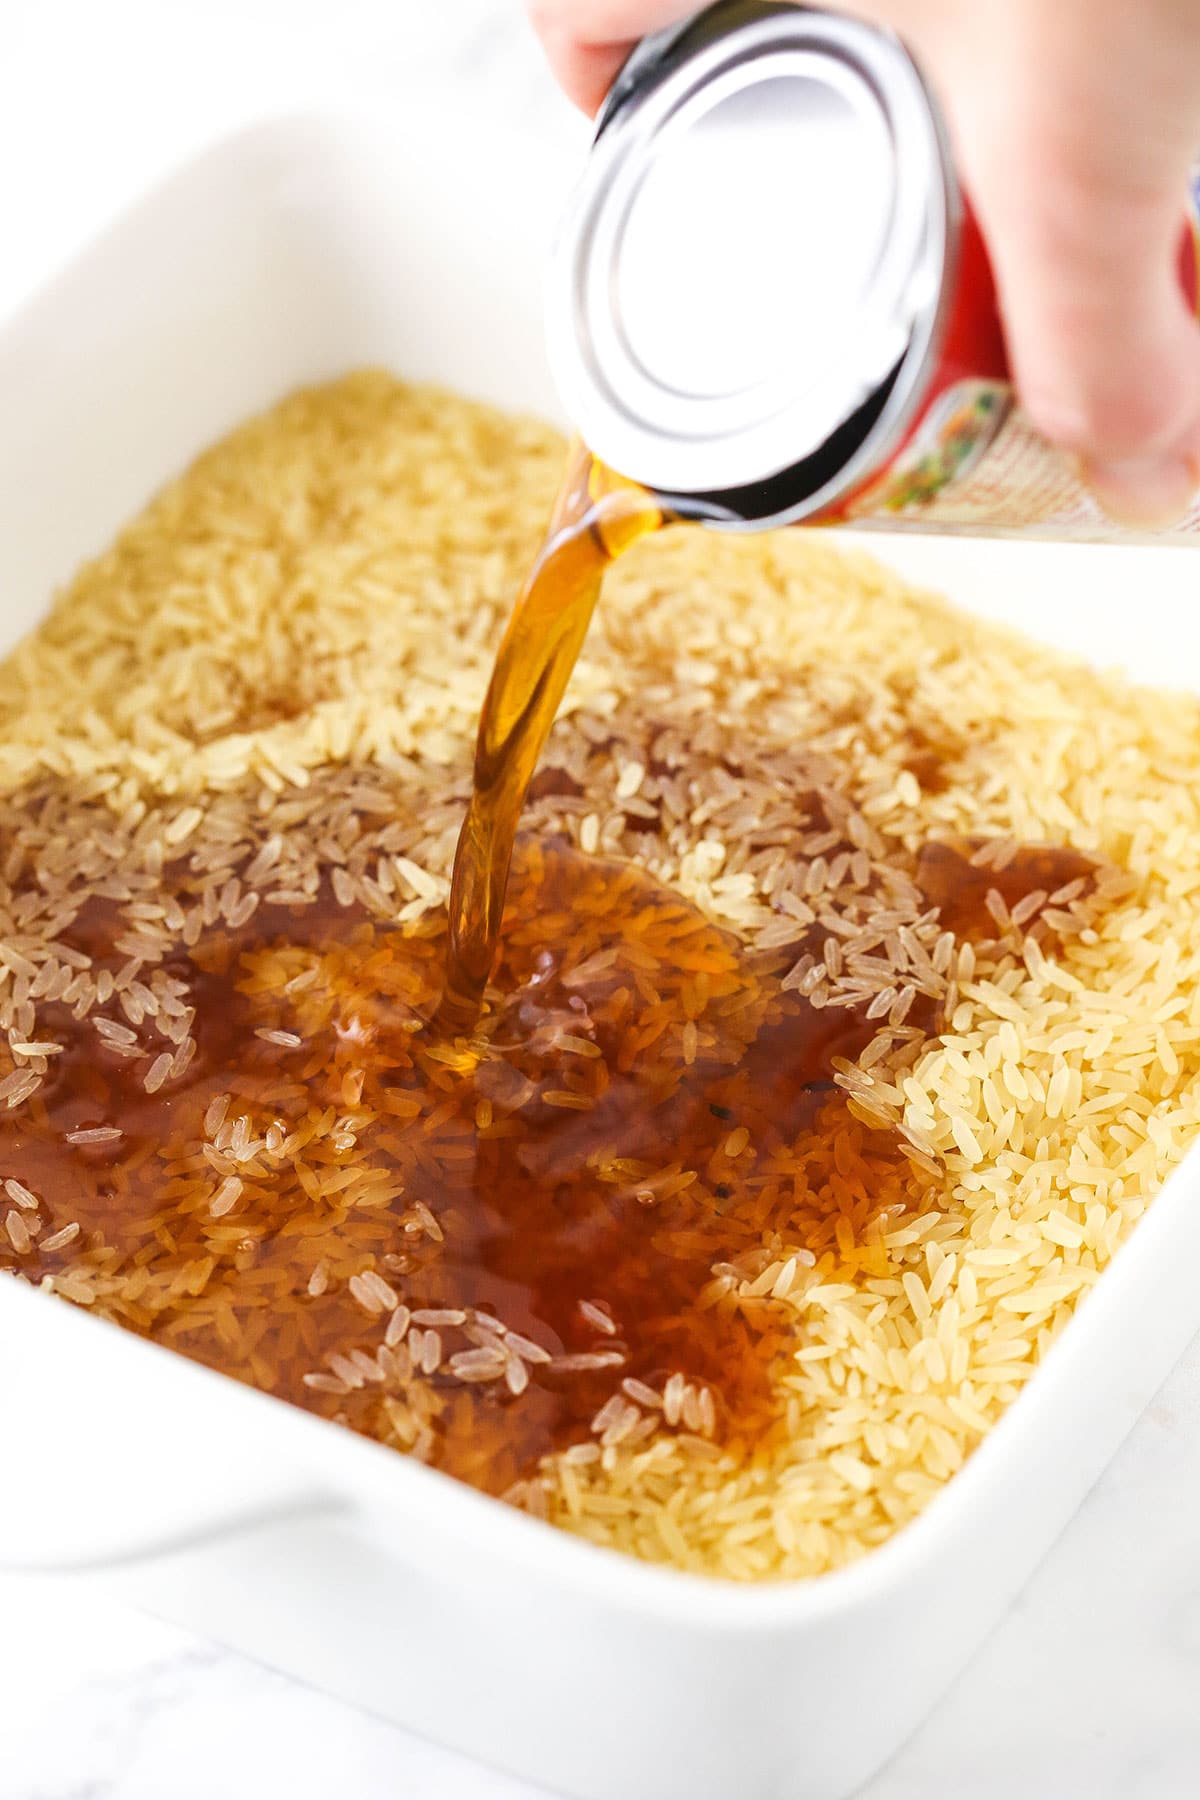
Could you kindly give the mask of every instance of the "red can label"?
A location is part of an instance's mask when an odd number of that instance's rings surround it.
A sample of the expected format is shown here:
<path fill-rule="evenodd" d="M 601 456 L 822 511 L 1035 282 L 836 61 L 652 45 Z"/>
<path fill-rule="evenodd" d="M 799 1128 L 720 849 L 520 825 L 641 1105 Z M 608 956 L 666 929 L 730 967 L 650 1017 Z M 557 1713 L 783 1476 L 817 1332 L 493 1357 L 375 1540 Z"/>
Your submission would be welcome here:
<path fill-rule="evenodd" d="M 1017 404 L 1010 380 L 994 282 L 978 226 L 968 212 L 964 219 L 956 277 L 941 353 L 906 437 L 885 466 L 832 511 L 838 519 L 863 525 L 940 532 L 990 532 L 1102 541 L 1128 540 L 1131 536 L 1193 536 L 1200 532 L 1200 503 L 1170 532 L 1132 533 L 1107 519 L 1077 477 L 1070 460 L 1038 434 Z M 1200 209 L 1195 185 L 1181 260 L 1181 280 L 1194 307 L 1200 290 Z"/>

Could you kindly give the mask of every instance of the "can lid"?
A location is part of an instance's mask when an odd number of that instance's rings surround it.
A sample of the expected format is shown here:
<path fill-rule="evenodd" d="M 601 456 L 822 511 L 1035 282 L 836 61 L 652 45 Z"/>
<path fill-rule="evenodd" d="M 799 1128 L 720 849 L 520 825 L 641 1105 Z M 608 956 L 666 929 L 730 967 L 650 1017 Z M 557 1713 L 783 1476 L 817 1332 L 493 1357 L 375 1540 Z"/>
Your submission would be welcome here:
<path fill-rule="evenodd" d="M 919 322 L 937 311 L 946 249 L 946 178 L 939 124 L 921 78 L 898 39 L 859 22 L 794 6 L 735 7 L 729 29 L 701 38 L 687 53 L 643 56 L 602 128 L 560 230 L 548 275 L 547 336 L 553 370 L 570 417 L 597 455 L 623 474 L 665 491 L 695 494 L 749 486 L 815 453 L 880 385 L 907 351 Z"/>

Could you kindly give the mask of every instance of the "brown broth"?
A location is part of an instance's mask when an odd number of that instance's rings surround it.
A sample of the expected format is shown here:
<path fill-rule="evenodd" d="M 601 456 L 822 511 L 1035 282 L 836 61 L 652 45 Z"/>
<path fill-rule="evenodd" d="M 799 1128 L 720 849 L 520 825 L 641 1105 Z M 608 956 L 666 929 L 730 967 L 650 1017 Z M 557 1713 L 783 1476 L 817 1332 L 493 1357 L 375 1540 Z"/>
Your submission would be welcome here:
<path fill-rule="evenodd" d="M 43 1236 L 72 1219 L 122 1283 L 144 1270 L 148 1295 L 163 1274 L 185 1274 L 171 1301 L 127 1310 L 124 1321 L 200 1360 L 376 1435 L 389 1434 L 378 1384 L 331 1396 L 304 1383 L 331 1352 L 376 1354 L 385 1328 L 354 1300 L 346 1271 L 375 1266 L 409 1307 L 487 1316 L 543 1348 L 518 1396 L 501 1380 L 464 1385 L 447 1365 L 472 1342 L 458 1326 L 443 1327 L 428 1459 L 496 1493 L 532 1472 L 541 1456 L 585 1439 L 595 1412 L 631 1378 L 659 1391 L 673 1374 L 713 1396 L 704 1432 L 753 1444 L 771 1427 L 773 1364 L 795 1341 L 794 1314 L 769 1298 L 736 1294 L 763 1261 L 763 1236 L 809 1245 L 852 1274 L 885 1274 L 881 1222 L 919 1201 L 923 1183 L 896 1136 L 856 1121 L 832 1080 L 834 1056 L 854 1056 L 875 1029 L 850 1009 L 817 1008 L 780 985 L 789 957 L 749 957 L 735 939 L 636 867 L 585 856 L 566 846 L 526 842 L 518 847 L 486 1032 L 469 1048 L 440 1045 L 418 1024 L 440 989 L 446 930 L 403 933 L 322 901 L 303 912 L 264 906 L 251 929 L 214 928 L 172 962 L 195 1004 L 196 1053 L 184 1076 L 147 1095 L 142 1084 L 159 1044 L 130 1059 L 98 1046 L 93 1024 L 60 1008 L 48 1018 L 64 1047 L 26 1117 L 0 1114 L 0 1153 L 5 1171 L 54 1206 Z M 205 1110 L 222 1093 L 258 1136 L 268 1118 L 290 1136 L 325 1109 L 353 1113 L 370 1167 L 351 1207 L 306 1192 L 341 1160 L 329 1150 L 250 1159 L 236 1208 L 214 1221 L 210 1199 L 226 1173 L 222 1157 L 204 1183 Z M 99 968 L 119 966 L 98 902 L 69 934 Z M 34 1245 L 19 1265 L 33 1279 L 70 1269 L 78 1246 L 43 1254 Z M 73 1145 L 66 1134 L 109 1125 L 123 1134 L 109 1144 Z M 290 1049 L 255 1034 L 282 1028 L 303 1040 Z M 319 1262 L 334 1268 L 325 1292 L 308 1292 Z M 280 981 L 314 971 L 292 999 Z M 600 1359 L 592 1367 L 561 1365 L 562 1356 Z"/>
<path fill-rule="evenodd" d="M 1066 847 L 1050 845 L 1016 845 L 998 866 L 980 858 L 987 855 L 984 839 L 967 839 L 958 843 L 933 841 L 921 846 L 914 875 L 919 888 L 938 909 L 940 922 L 960 939 L 975 941 L 996 938 L 1006 913 L 1024 907 L 1033 921 L 1067 889 L 1078 897 L 1092 892 L 1098 865 L 1091 858 Z"/>

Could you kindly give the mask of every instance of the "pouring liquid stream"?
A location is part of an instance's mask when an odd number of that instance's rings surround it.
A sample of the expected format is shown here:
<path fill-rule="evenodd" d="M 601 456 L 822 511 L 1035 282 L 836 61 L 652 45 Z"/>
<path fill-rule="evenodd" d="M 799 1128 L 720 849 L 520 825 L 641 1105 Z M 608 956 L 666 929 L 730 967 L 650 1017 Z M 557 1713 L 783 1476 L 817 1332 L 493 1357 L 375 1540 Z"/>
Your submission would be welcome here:
<path fill-rule="evenodd" d="M 469 1035 L 476 1025 L 495 960 L 515 838 L 527 791 L 586 637 L 606 568 L 631 546 L 672 520 L 660 500 L 639 486 L 612 473 L 577 440 L 572 445 L 546 537 L 508 621 L 488 685 L 477 734 L 472 794 L 456 849 L 451 883 L 446 987 L 433 1027 L 448 1038 Z"/>

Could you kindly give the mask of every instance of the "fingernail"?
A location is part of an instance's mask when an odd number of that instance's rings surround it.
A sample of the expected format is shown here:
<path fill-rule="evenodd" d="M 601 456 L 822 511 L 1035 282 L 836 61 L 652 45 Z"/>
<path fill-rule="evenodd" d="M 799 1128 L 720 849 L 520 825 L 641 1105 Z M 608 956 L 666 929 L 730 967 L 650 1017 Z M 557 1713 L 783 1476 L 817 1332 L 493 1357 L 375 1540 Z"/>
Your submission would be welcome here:
<path fill-rule="evenodd" d="M 1176 453 L 1110 462 L 1083 460 L 1081 475 L 1109 518 L 1117 523 L 1145 528 L 1165 527 L 1179 522 L 1188 513 L 1200 482 L 1200 472 L 1195 459 Z"/>

